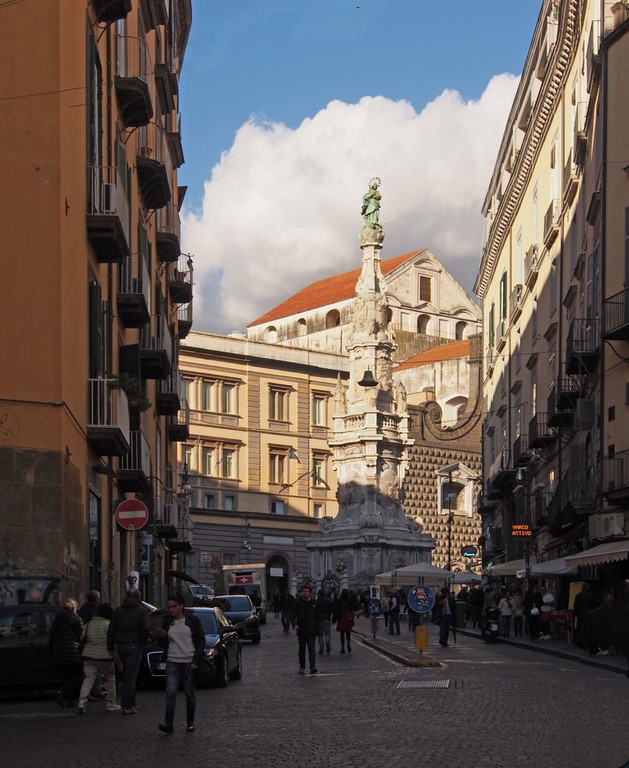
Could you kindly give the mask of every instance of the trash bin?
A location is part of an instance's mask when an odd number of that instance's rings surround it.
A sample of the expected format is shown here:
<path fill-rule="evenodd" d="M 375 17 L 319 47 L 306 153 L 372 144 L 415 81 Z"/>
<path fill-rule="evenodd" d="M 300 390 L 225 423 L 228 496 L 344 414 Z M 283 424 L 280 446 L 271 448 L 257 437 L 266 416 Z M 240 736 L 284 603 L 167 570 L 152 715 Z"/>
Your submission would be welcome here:
<path fill-rule="evenodd" d="M 467 603 L 463 601 L 458 601 L 456 604 L 455 616 L 456 624 L 456 628 L 464 628 L 465 624 L 467 608 Z"/>
<path fill-rule="evenodd" d="M 415 626 L 415 648 L 418 650 L 423 651 L 428 648 L 428 629 L 426 625 Z"/>

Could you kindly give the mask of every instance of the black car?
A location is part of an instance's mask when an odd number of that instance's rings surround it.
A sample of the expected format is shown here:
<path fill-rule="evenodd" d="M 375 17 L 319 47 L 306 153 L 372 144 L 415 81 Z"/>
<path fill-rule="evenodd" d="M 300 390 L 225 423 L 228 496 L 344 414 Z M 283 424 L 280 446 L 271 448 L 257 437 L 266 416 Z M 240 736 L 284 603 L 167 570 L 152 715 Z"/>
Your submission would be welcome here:
<path fill-rule="evenodd" d="M 52 665 L 49 647 L 49 633 L 56 614 L 63 607 L 48 604 L 29 603 L 21 605 L 0 607 L 0 690 L 30 689 L 42 692 L 51 689 L 59 688 L 64 678 L 59 669 Z"/>
<path fill-rule="evenodd" d="M 222 687 L 227 686 L 229 680 L 239 680 L 242 676 L 242 663 L 240 643 L 237 631 L 219 608 L 192 607 L 186 610 L 193 612 L 201 621 L 205 634 L 205 653 L 203 664 L 197 669 L 197 681 L 199 685 L 213 684 Z M 150 640 L 145 648 L 141 665 L 139 681 L 145 684 L 151 682 L 164 681 L 166 676 L 166 664 L 162 656 L 163 651 L 158 641 Z M 157 609 L 150 615 L 151 637 L 155 637 L 156 631 L 161 628 L 164 618 L 168 615 L 167 611 Z"/>
<path fill-rule="evenodd" d="M 261 641 L 260 622 L 257 610 L 253 605 L 250 598 L 246 595 L 216 595 L 213 600 L 213 604 L 219 606 L 223 612 L 236 628 L 240 639 L 247 640 L 251 640 L 254 645 Z"/>

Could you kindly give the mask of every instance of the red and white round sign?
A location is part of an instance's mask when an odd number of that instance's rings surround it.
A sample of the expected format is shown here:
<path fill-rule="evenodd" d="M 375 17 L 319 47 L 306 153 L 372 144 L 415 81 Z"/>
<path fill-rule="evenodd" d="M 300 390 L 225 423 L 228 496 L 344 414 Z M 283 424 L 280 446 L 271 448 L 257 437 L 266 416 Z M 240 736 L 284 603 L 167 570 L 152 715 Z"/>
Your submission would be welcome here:
<path fill-rule="evenodd" d="M 124 529 L 130 531 L 140 530 L 147 524 L 149 516 L 148 508 L 142 501 L 135 499 L 128 499 L 121 502 L 116 509 L 116 519 L 119 525 Z"/>

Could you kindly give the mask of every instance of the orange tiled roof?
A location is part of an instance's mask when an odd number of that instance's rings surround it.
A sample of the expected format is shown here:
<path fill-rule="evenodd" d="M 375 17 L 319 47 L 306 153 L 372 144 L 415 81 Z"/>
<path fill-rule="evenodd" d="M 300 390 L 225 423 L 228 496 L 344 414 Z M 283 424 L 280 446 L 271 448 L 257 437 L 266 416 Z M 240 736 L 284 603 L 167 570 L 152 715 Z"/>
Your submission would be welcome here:
<path fill-rule="evenodd" d="M 361 272 L 361 267 L 341 274 L 319 280 L 306 287 L 249 324 L 248 328 L 254 326 L 269 322 L 349 299 L 354 297 L 356 284 Z M 397 267 L 418 254 L 425 249 L 419 249 L 403 255 L 381 261 L 381 268 L 383 275 L 387 275 Z"/>
<path fill-rule="evenodd" d="M 433 347 L 408 359 L 394 369 L 397 372 L 411 368 L 419 367 L 423 365 L 466 357 L 470 355 L 470 343 L 469 339 L 465 339 Z"/>

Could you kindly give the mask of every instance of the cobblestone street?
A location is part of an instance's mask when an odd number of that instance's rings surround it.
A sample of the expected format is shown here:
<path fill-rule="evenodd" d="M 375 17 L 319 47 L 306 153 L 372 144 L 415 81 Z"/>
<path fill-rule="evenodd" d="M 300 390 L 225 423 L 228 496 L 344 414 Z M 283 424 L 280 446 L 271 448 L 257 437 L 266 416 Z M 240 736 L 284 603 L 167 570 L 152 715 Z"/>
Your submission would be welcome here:
<path fill-rule="evenodd" d="M 0 704 L 0 734 L 3 764 L 43 768 L 92 768 L 178 766 L 193 768 L 212 765 L 329 767 L 344 766 L 367 768 L 416 765 L 455 768 L 620 768 L 629 757 L 629 739 L 625 725 L 629 704 L 629 683 L 623 674 L 503 643 L 489 645 L 472 636 L 459 634 L 457 643 L 441 649 L 431 624 L 429 654 L 443 663 L 439 668 L 414 668 L 397 663 L 355 637 L 351 654 L 340 655 L 337 635 L 330 655 L 317 655 L 319 674 L 297 676 L 297 639 L 282 633 L 280 622 L 270 617 L 259 646 L 243 645 L 244 678 L 223 690 L 199 690 L 196 733 L 185 733 L 183 693 L 179 695 L 174 736 L 167 736 L 156 730 L 163 713 L 163 690 L 140 691 L 138 715 L 130 717 L 104 712 L 104 705 L 91 704 L 86 718 L 58 708 L 53 698 L 3 698 Z M 412 634 L 403 628 L 400 638 L 393 638 L 401 655 L 414 649 Z M 357 629 L 367 631 L 367 620 L 357 620 Z"/>

